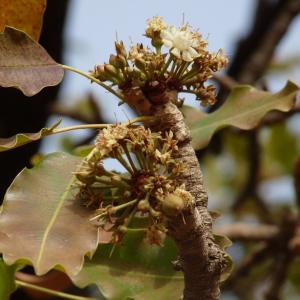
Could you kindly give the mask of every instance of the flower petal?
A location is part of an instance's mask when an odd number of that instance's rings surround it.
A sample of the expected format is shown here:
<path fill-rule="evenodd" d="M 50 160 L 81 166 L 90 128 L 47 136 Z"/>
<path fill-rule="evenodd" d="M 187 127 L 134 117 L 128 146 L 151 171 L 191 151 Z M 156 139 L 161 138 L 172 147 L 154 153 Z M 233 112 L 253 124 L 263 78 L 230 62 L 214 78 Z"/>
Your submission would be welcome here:
<path fill-rule="evenodd" d="M 171 40 L 173 39 L 173 36 L 170 31 L 166 30 L 163 30 L 160 35 L 162 39 L 166 39 Z"/>
<path fill-rule="evenodd" d="M 183 60 L 189 62 L 193 60 L 193 59 L 190 53 L 188 52 L 190 51 L 183 51 L 182 58 Z"/>
<path fill-rule="evenodd" d="M 173 46 L 173 42 L 172 41 L 167 39 L 163 39 L 163 44 L 168 48 L 172 48 Z"/>
<path fill-rule="evenodd" d="M 179 49 L 175 48 L 174 47 L 171 51 L 172 54 L 178 58 L 181 58 L 181 55 Z"/>
<path fill-rule="evenodd" d="M 195 58 L 196 57 L 200 55 L 198 53 L 194 48 L 190 47 L 189 47 L 188 52 L 189 52 L 191 56 Z"/>

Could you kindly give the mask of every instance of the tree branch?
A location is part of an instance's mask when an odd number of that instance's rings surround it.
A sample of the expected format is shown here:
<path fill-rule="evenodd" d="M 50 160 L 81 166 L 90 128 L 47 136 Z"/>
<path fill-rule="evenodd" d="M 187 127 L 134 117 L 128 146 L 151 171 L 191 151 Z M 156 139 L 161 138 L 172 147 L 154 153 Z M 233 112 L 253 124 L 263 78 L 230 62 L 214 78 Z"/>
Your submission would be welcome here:
<path fill-rule="evenodd" d="M 279 231 L 278 227 L 274 225 L 253 225 L 242 223 L 234 223 L 236 224 L 225 225 L 215 228 L 214 231 L 215 234 L 227 236 L 230 240 L 235 241 L 254 242 L 263 241 L 267 241 L 273 239 L 275 235 L 277 235 Z"/>
<path fill-rule="evenodd" d="M 276 47 L 284 36 L 293 20 L 300 10 L 300 0 L 284 0 L 286 1 L 281 1 L 277 4 L 277 8 L 274 8 L 275 13 L 273 15 L 268 27 L 265 30 L 255 51 L 249 56 L 244 65 L 242 69 L 235 78 L 237 78 L 240 82 L 245 83 L 252 83 L 262 76 L 263 73 L 269 64 L 273 56 Z"/>
<path fill-rule="evenodd" d="M 186 169 L 183 175 L 179 179 L 185 186 L 186 190 L 190 192 L 194 197 L 195 201 L 195 205 L 187 207 L 179 216 L 170 219 L 168 226 L 170 236 L 174 239 L 179 249 L 181 263 L 184 274 L 184 280 L 185 284 L 184 293 L 184 300 L 215 300 L 220 298 L 219 281 L 222 270 L 225 266 L 224 252 L 214 243 L 212 232 L 212 220 L 207 210 L 207 194 L 204 188 L 202 176 L 199 164 L 196 156 L 191 144 L 191 137 L 190 132 L 186 126 L 182 114 L 174 103 L 177 98 L 177 91 L 167 91 L 161 96 L 160 103 L 152 106 L 152 114 L 158 117 L 159 123 L 153 124 L 152 129 L 159 131 L 172 131 L 175 137 L 178 141 L 178 150 L 174 158 L 177 161 L 184 161 L 186 165 Z"/>

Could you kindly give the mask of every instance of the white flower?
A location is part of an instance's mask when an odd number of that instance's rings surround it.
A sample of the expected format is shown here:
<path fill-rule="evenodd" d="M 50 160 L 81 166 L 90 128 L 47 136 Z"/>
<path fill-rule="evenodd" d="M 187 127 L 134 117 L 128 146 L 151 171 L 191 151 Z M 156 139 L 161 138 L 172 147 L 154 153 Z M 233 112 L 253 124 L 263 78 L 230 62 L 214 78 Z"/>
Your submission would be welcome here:
<path fill-rule="evenodd" d="M 192 32 L 190 32 L 185 29 L 178 29 L 174 26 L 170 26 L 161 32 L 161 36 L 163 43 L 166 47 L 171 48 L 171 53 L 178 58 L 180 58 L 188 62 L 192 61 L 199 56 L 198 52 L 194 49 L 199 46 L 199 41 Z"/>

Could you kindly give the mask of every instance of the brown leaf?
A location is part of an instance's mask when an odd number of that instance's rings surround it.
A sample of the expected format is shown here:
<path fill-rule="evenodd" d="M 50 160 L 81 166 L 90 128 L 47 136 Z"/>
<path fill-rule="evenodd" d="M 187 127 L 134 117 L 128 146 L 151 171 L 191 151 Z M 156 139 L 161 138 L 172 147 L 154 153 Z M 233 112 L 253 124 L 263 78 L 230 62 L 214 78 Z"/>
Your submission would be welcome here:
<path fill-rule="evenodd" d="M 0 34 L 0 86 L 7 87 L 15 87 L 19 89 L 27 96 L 32 96 L 36 94 L 45 87 L 50 86 L 54 86 L 60 83 L 64 74 L 63 68 L 51 58 L 44 48 L 34 41 L 25 33 L 10 27 L 6 27 L 4 33 Z"/>
<path fill-rule="evenodd" d="M 16 262 L 32 264 L 37 274 L 41 275 L 58 266 L 69 275 L 75 275 L 81 270 L 85 254 L 93 254 L 97 247 L 99 241 L 107 240 L 107 235 L 102 236 L 98 229 L 89 220 L 93 212 L 82 205 L 76 197 L 78 191 L 75 185 L 75 177 L 72 173 L 80 166 L 82 159 L 63 153 L 55 153 L 46 156 L 42 162 L 32 169 L 24 169 L 16 178 L 9 188 L 5 196 L 0 215 L 0 253 L 2 253 L 4 262 L 10 265 Z"/>
<path fill-rule="evenodd" d="M 0 32 L 3 32 L 5 26 L 11 26 L 23 31 L 30 35 L 34 40 L 38 41 L 42 29 L 43 17 L 46 6 L 46 0 L 0 0 Z"/>

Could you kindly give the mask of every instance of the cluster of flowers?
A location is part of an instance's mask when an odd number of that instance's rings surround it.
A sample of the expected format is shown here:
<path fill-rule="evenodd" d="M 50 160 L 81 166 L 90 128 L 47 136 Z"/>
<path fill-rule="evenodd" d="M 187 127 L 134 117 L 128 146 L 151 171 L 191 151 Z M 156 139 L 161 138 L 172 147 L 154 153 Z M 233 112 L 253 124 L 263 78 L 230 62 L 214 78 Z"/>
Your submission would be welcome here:
<path fill-rule="evenodd" d="M 103 82 L 106 81 L 117 87 L 125 96 L 129 94 L 128 90 L 135 88 L 140 89 L 146 97 L 154 90 L 162 91 L 166 89 L 176 90 L 180 92 L 192 93 L 196 95 L 196 99 L 201 101 L 202 105 L 213 104 L 215 101 L 215 88 L 211 85 L 206 85 L 207 80 L 212 76 L 213 72 L 219 71 L 227 65 L 228 60 L 221 49 L 216 53 L 210 53 L 207 49 L 207 43 L 197 31 L 191 31 L 189 25 L 185 25 L 179 28 L 167 25 L 161 17 L 155 17 L 148 21 L 145 36 L 151 39 L 152 48 L 145 47 L 143 44 L 134 44 L 129 51 L 126 51 L 124 44 L 120 41 L 115 42 L 116 55 L 111 55 L 108 64 L 96 65 L 92 75 Z M 163 54 L 163 47 L 168 48 L 167 52 Z"/>
<path fill-rule="evenodd" d="M 95 214 L 91 219 L 104 229 L 113 232 L 113 242 L 118 243 L 128 230 L 145 230 L 148 242 L 162 245 L 166 231 L 166 223 L 168 218 L 180 214 L 185 207 L 193 202 L 193 198 L 176 179 L 184 171 L 184 163 L 175 162 L 171 155 L 177 150 L 177 142 L 173 137 L 172 132 L 163 134 L 153 132 L 141 126 L 114 125 L 100 131 L 93 154 L 86 159 L 82 168 L 76 174 L 80 188 L 78 196 L 85 205 L 95 208 Z M 107 158 L 116 159 L 127 171 L 122 173 L 105 169 L 102 161 Z M 147 224 L 142 228 L 131 227 L 137 217 Z"/>

